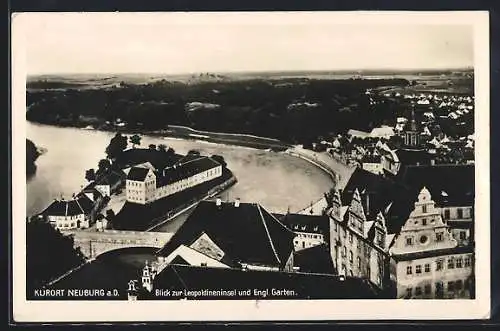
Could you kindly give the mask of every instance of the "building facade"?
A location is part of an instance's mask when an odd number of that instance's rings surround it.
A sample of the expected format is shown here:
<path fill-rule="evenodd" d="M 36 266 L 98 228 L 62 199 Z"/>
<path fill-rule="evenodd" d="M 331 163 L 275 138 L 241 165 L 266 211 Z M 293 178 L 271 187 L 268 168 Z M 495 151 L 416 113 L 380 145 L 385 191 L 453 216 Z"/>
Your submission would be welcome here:
<path fill-rule="evenodd" d="M 442 210 L 434 202 L 429 191 L 424 186 L 414 201 L 412 210 L 397 231 L 390 231 L 384 215 L 394 204 L 390 201 L 388 207 L 367 217 L 367 208 L 363 205 L 361 195 L 356 188 L 349 205 L 343 206 L 339 192 L 335 193 L 330 212 L 330 250 L 335 269 L 340 274 L 368 279 L 382 290 L 386 296 L 394 298 L 472 298 L 474 289 L 474 253 L 471 245 L 460 244 L 453 236 L 453 230 L 441 217 Z M 465 242 L 470 242 L 471 238 L 466 233 Z"/>
<path fill-rule="evenodd" d="M 139 204 L 146 204 L 196 186 L 222 176 L 222 165 L 209 157 L 201 156 L 195 156 L 182 159 L 172 166 L 158 170 L 148 166 L 140 167 L 141 166 L 132 167 L 128 172 L 126 183 L 126 193 L 127 201 Z"/>

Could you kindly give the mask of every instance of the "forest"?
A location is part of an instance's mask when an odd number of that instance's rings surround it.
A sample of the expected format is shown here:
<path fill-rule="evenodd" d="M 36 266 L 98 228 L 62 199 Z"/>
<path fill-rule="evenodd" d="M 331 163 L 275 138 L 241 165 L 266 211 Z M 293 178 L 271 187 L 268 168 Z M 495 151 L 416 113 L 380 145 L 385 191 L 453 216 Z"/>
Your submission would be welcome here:
<path fill-rule="evenodd" d="M 331 79 L 285 78 L 272 80 L 254 79 L 236 81 L 214 81 L 192 84 L 163 80 L 146 84 L 130 84 L 123 82 L 115 86 L 109 87 L 79 89 L 62 86 L 56 89 L 51 89 L 56 83 L 52 82 L 44 89 L 27 89 L 27 121 L 64 126 L 84 127 L 91 126 L 98 129 L 111 129 L 115 123 L 124 123 L 126 129 L 144 132 L 165 129 L 170 125 L 184 125 L 201 130 L 234 133 L 245 133 L 279 139 L 285 142 L 298 143 L 315 139 L 333 132 L 344 132 L 351 128 L 366 130 L 383 123 L 385 119 L 393 119 L 393 108 L 387 102 L 372 104 L 365 90 L 385 86 L 409 86 L 409 81 L 402 79 Z M 33 82 L 38 87 L 44 84 Z"/>

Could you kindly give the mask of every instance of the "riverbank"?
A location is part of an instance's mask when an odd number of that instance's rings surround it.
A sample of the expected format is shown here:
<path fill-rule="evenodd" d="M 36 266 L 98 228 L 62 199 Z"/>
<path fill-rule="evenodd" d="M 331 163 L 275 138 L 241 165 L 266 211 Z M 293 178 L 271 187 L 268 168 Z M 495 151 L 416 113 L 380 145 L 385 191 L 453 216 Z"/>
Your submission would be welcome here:
<path fill-rule="evenodd" d="M 294 147 L 286 150 L 285 153 L 302 159 L 314 165 L 325 172 L 331 177 L 334 182 L 334 186 L 338 189 L 343 189 L 347 183 L 355 168 L 344 164 L 334 158 L 330 156 L 325 152 L 316 152 L 302 148 L 298 146 L 294 146 Z"/>
<path fill-rule="evenodd" d="M 73 128 L 83 130 L 93 130 L 105 132 L 120 132 L 124 134 L 131 134 L 145 135 L 155 137 L 165 137 L 190 140 L 198 140 L 215 143 L 253 148 L 258 149 L 268 149 L 274 151 L 283 151 L 293 146 L 292 145 L 273 138 L 263 137 L 247 134 L 228 133 L 197 130 L 187 126 L 169 125 L 167 129 L 157 130 L 145 130 L 133 129 L 123 126 L 121 127 L 104 124 L 100 124 L 96 126 L 86 126 L 83 124 L 68 125 L 52 123 L 53 124 L 34 122 L 30 122 L 34 124 L 52 126 L 62 128 Z"/>

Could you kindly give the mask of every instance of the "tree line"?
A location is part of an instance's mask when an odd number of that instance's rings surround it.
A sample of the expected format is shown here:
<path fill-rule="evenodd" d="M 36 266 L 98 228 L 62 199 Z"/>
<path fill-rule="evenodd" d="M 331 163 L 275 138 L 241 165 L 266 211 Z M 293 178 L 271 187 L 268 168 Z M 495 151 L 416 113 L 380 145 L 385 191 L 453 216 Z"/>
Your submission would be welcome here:
<path fill-rule="evenodd" d="M 382 117 L 379 113 L 384 108 L 371 105 L 369 97 L 364 93 L 368 89 L 383 86 L 405 86 L 410 83 L 404 79 L 362 79 L 340 80 L 290 79 L 271 80 L 256 79 L 230 82 L 202 82 L 197 84 L 163 81 L 143 85 L 123 84 L 113 88 L 49 90 L 27 91 L 29 109 L 26 116 L 28 120 L 42 123 L 73 126 L 100 125 L 108 125 L 118 121 L 125 122 L 128 129 L 155 130 L 164 129 L 171 125 L 185 125 L 201 130 L 237 133 L 246 133 L 275 138 L 288 142 L 297 142 L 308 139 L 312 139 L 318 135 L 346 130 L 352 127 L 368 127 Z M 187 107 L 192 102 L 200 103 L 198 107 Z"/>

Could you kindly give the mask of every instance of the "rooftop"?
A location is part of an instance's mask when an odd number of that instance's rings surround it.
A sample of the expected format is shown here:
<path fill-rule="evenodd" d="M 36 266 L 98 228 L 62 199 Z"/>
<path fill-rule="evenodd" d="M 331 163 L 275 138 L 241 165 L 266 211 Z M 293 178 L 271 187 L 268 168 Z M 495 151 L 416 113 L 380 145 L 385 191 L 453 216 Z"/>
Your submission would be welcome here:
<path fill-rule="evenodd" d="M 190 246 L 194 242 L 204 233 L 225 253 L 224 257 L 235 262 L 239 262 L 251 264 L 273 266 L 284 266 L 293 250 L 293 239 L 295 235 L 279 221 L 258 204 L 250 203 L 240 203 L 239 207 L 232 203 L 222 202 L 219 207 L 215 201 L 202 201 L 178 230 L 167 244 L 159 251 L 159 255 L 168 256 L 180 245 Z"/>

